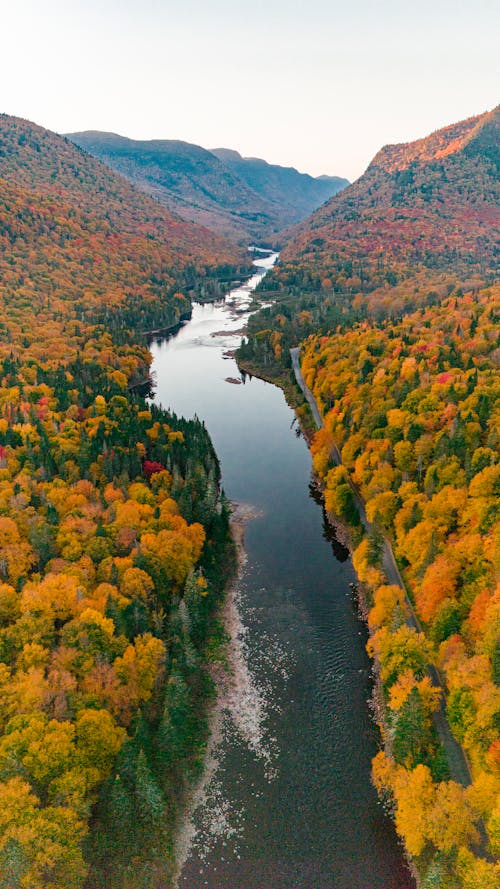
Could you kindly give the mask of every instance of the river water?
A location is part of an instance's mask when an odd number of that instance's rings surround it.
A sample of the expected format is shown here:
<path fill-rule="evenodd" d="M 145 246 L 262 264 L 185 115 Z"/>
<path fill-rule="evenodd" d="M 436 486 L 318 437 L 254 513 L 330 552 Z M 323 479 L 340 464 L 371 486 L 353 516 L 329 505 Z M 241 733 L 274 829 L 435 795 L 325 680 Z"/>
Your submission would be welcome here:
<path fill-rule="evenodd" d="M 224 489 L 229 499 L 252 505 L 258 514 L 246 528 L 247 563 L 238 589 L 236 634 L 239 657 L 234 695 L 218 721 L 204 786 L 187 835 L 191 837 L 178 885 L 185 889 L 414 889 L 392 823 L 378 803 L 370 781 L 370 762 L 377 749 L 377 734 L 367 705 L 371 694 L 370 663 L 365 651 L 366 631 L 357 616 L 350 585 L 356 579 L 349 556 L 325 528 L 322 509 L 310 492 L 311 460 L 306 444 L 298 432 L 293 415 L 279 388 L 254 378 L 242 379 L 234 360 L 222 356 L 238 345 L 252 291 L 276 257 L 258 259 L 256 276 L 217 304 L 194 306 L 192 318 L 172 337 L 151 343 L 157 402 L 188 417 L 196 415 L 205 421 L 221 462 Z"/>

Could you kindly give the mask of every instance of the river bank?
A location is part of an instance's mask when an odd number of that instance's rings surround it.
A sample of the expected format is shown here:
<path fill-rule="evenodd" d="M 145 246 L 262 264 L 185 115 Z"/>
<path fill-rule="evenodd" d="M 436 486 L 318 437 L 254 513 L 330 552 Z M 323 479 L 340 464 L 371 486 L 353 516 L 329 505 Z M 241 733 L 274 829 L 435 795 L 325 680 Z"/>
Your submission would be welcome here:
<path fill-rule="evenodd" d="M 446 689 L 441 676 L 434 664 L 428 663 L 427 675 L 432 687 L 440 689 L 439 704 L 432 714 L 434 729 L 445 754 L 450 780 L 464 788 L 470 787 L 473 781 L 470 764 L 463 749 L 453 735 L 447 718 L 446 701 Z M 422 629 L 398 566 L 389 537 L 383 536 L 382 541 L 382 552 L 378 564 L 385 574 L 386 582 L 402 590 L 406 611 L 406 626 L 418 633 L 422 633 Z M 389 756 L 393 755 L 388 718 L 387 703 L 384 697 L 380 663 L 375 656 L 373 667 L 375 682 L 373 700 L 374 715 L 379 725 L 385 749 Z M 300 366 L 299 348 L 291 349 L 292 366 L 295 379 L 309 405 L 315 425 L 319 429 L 324 427 L 322 416 L 313 394 L 305 382 Z M 358 589 L 363 617 L 368 624 L 368 613 L 373 604 L 374 588 L 365 578 L 358 575 L 359 582 Z M 349 483 L 353 492 L 360 517 L 364 535 L 374 535 L 377 531 L 367 517 L 364 501 L 349 476 Z M 423 885 L 424 876 L 418 863 L 406 848 L 407 859 L 418 889 Z M 479 835 L 478 851 L 490 861 L 485 824 L 480 820 L 477 824 Z M 343 466 L 339 448 L 332 442 L 331 455 L 334 465 Z M 331 512 L 326 514 L 333 527 L 337 527 L 339 521 Z M 371 627 L 369 635 L 374 636 L 376 627 Z M 318 477 L 318 486 L 322 491 L 322 481 Z"/>
<path fill-rule="evenodd" d="M 177 889 L 180 875 L 187 861 L 196 832 L 193 815 L 205 802 L 207 789 L 218 767 L 217 750 L 221 742 L 224 717 L 226 713 L 243 727 L 250 719 L 255 720 L 255 714 L 251 715 L 251 709 L 242 707 L 242 701 L 251 701 L 256 698 L 252 693 L 251 681 L 241 649 L 242 627 L 237 600 L 239 586 L 247 559 L 244 540 L 247 524 L 259 516 L 259 512 L 251 504 L 231 503 L 230 531 L 235 545 L 235 573 L 228 586 L 217 614 L 226 634 L 220 658 L 209 665 L 209 672 L 217 692 L 208 714 L 208 742 L 201 776 L 188 795 L 174 841 L 174 861 L 173 888 Z M 223 829 L 224 821 L 222 813 L 218 828 Z"/>

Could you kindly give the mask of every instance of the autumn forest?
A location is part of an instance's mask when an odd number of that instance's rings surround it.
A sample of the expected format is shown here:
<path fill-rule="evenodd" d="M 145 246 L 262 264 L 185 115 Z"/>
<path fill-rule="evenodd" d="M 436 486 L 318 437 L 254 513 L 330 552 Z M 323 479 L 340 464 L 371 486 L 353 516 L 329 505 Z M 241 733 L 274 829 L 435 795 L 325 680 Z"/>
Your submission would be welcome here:
<path fill-rule="evenodd" d="M 218 461 L 204 427 L 149 406 L 133 386 L 148 378 L 149 355 L 142 332 L 174 324 L 189 308 L 189 292 L 218 292 L 219 280 L 247 263 L 245 256 L 227 250 L 221 241 L 176 219 L 67 141 L 22 120 L 0 118 L 1 204 L 1 288 L 0 549 L 1 873 L 4 886 L 75 887 L 83 885 L 92 860 L 91 884 L 111 886 L 126 876 L 105 874 L 106 844 L 122 845 L 123 869 L 139 869 L 144 835 L 158 831 L 158 842 L 169 843 L 169 829 L 187 776 L 199 766 L 205 732 L 198 702 L 211 696 L 208 677 L 199 667 L 208 643 L 215 645 L 218 630 L 209 623 L 229 569 L 228 510 L 220 498 Z"/>
<path fill-rule="evenodd" d="M 157 406 L 151 395 L 149 333 L 172 328 L 189 317 L 193 301 L 220 300 L 232 282 L 249 277 L 251 261 L 239 238 L 223 237 L 207 218 L 213 196 L 198 214 L 208 226 L 187 221 L 70 141 L 22 119 L 1 115 L 0 134 L 0 886 L 10 889 L 125 889 L 160 885 L 175 872 L 174 833 L 194 782 L 203 771 L 211 705 L 217 694 L 213 665 L 224 663 L 227 634 L 219 611 L 236 565 L 230 506 L 222 488 L 219 462 L 202 417 L 189 420 Z M 262 279 L 237 357 L 240 369 L 280 385 L 295 409 L 310 448 L 314 476 L 333 527 L 342 528 L 352 555 L 374 668 L 373 697 L 380 742 L 371 780 L 392 818 L 419 889 L 493 889 L 500 886 L 500 601 L 499 572 L 500 420 L 499 109 L 453 125 L 411 144 L 386 146 L 376 155 L 364 175 L 296 224 L 279 232 L 259 218 L 257 231 L 281 253 L 276 266 Z M 289 354 L 298 347 L 301 372 L 322 418 L 319 430 L 297 383 Z M 276 219 L 285 212 L 274 195 Z"/>

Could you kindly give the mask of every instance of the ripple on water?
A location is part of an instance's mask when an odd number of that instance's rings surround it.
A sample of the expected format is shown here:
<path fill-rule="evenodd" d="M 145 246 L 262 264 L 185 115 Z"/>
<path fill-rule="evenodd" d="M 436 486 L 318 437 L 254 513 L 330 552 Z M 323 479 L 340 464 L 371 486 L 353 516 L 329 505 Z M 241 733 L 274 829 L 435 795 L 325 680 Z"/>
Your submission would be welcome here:
<path fill-rule="evenodd" d="M 183 874 L 182 869 L 189 855 L 194 856 L 202 863 L 212 858 L 216 846 L 238 861 L 241 852 L 239 842 L 243 835 L 246 814 L 244 807 L 229 800 L 225 791 L 224 774 L 228 753 L 239 749 L 240 759 L 250 756 L 262 782 L 269 783 L 278 777 L 277 761 L 279 752 L 276 737 L 269 731 L 269 714 L 279 712 L 280 707 L 274 692 L 273 676 L 285 683 L 289 675 L 290 657 L 277 634 L 262 634 L 258 649 L 250 651 L 248 627 L 243 623 L 240 610 L 242 590 L 231 591 L 225 609 L 225 623 L 230 639 L 227 653 L 229 669 L 220 691 L 212 722 L 211 741 L 206 759 L 204 780 L 195 794 L 191 813 L 183 827 L 178 843 L 178 856 L 181 870 L 177 886 L 185 886 L 193 878 Z M 263 791 L 257 787 L 257 782 L 248 787 L 248 794 L 254 798 L 262 797 Z"/>

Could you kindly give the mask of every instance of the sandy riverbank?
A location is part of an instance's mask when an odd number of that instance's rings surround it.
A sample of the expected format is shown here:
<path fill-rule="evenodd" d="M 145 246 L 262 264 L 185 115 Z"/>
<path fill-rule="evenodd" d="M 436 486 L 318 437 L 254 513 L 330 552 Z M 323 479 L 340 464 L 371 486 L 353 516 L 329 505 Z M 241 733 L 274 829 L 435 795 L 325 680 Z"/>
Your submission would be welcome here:
<path fill-rule="evenodd" d="M 229 718 L 250 749 L 262 756 L 262 725 L 264 717 L 264 710 L 259 689 L 255 685 L 247 665 L 244 649 L 245 630 L 242 623 L 238 607 L 239 586 L 247 559 L 244 541 L 247 523 L 260 516 L 261 512 L 250 504 L 232 502 L 231 530 L 236 546 L 237 567 L 234 579 L 227 591 L 219 614 L 229 637 L 225 650 L 225 662 L 214 665 L 210 668 L 217 688 L 217 698 L 209 718 L 209 738 L 202 777 L 194 788 L 179 827 L 175 842 L 176 872 L 174 879 L 174 887 L 178 887 L 178 881 L 191 850 L 197 831 L 195 820 L 195 813 L 206 804 L 208 790 L 220 765 L 219 751 L 223 736 L 225 718 Z M 216 836 L 228 831 L 227 815 L 222 804 L 219 809 L 212 807 L 211 818 L 211 832 Z"/>

